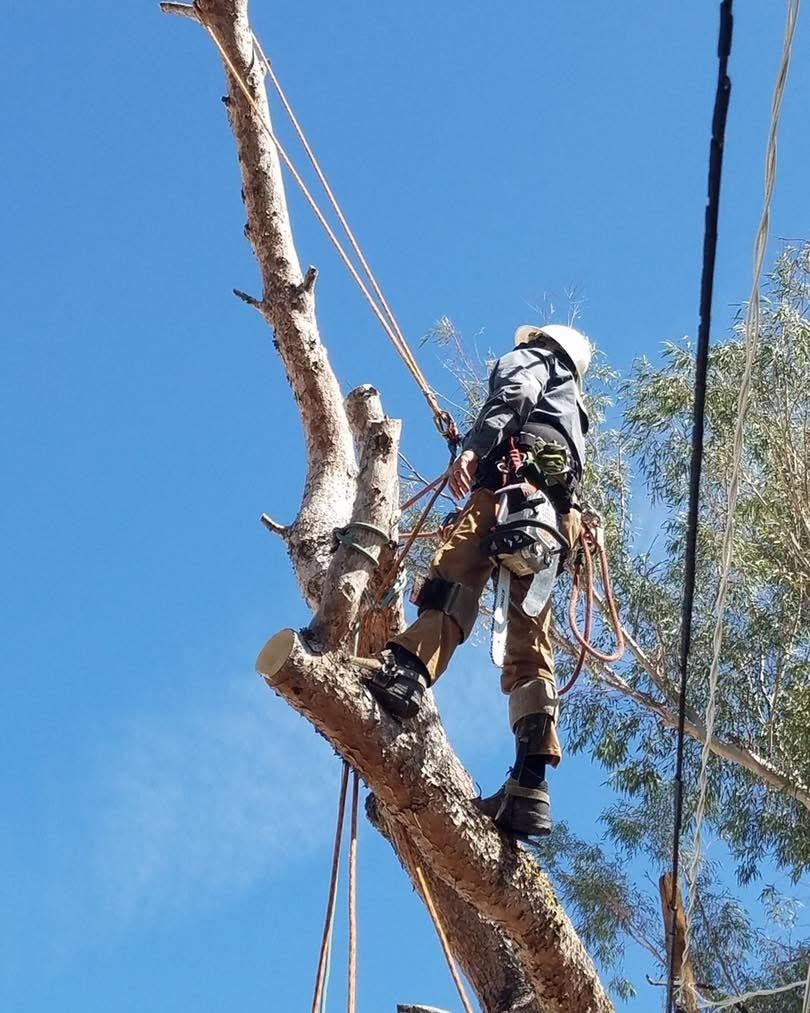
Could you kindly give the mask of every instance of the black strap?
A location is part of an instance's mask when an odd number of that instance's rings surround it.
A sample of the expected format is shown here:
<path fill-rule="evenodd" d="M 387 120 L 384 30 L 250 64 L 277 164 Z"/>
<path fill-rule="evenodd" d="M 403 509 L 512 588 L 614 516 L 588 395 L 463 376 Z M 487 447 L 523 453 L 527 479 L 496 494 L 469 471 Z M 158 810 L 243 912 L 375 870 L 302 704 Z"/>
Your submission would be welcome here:
<path fill-rule="evenodd" d="M 418 608 L 420 615 L 427 610 L 441 611 L 454 620 L 460 629 L 463 643 L 471 632 L 478 614 L 478 595 L 471 589 L 462 584 L 445 580 L 437 577 L 426 580 L 415 592 L 411 599 Z"/>

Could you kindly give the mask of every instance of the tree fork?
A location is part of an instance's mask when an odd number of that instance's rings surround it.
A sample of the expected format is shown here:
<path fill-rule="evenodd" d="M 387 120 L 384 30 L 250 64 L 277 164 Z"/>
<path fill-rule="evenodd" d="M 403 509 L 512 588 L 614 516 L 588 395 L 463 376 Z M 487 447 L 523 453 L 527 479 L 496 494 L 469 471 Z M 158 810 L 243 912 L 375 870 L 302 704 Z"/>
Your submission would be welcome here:
<path fill-rule="evenodd" d="M 451 749 L 430 694 L 416 718 L 405 728 L 383 714 L 361 683 L 373 663 L 343 653 L 315 655 L 307 647 L 303 637 L 288 628 L 268 640 L 255 665 L 265 681 L 318 729 L 361 775 L 385 811 L 385 819 L 393 821 L 434 874 L 504 933 L 513 946 L 541 1008 L 549 1013 L 601 1013 L 613 1008 L 602 988 L 592 962 L 552 890 L 551 883 L 528 853 L 508 840 L 470 804 L 475 793 L 471 780 Z"/>
<path fill-rule="evenodd" d="M 262 294 L 255 307 L 269 323 L 301 417 L 307 458 L 307 473 L 299 514 L 289 526 L 266 525 L 284 538 L 304 598 L 318 618 L 320 629 L 299 634 L 287 629 L 269 640 L 257 663 L 268 684 L 309 720 L 360 773 L 374 791 L 386 819 L 406 834 L 427 874 L 465 902 L 476 925 L 490 920 L 506 938 L 540 1009 L 552 1013 L 606 1013 L 612 1009 L 590 959 L 535 860 L 496 831 L 469 803 L 475 792 L 469 777 L 449 747 L 430 694 L 422 714 L 405 730 L 381 713 L 362 685 L 363 666 L 346 651 L 356 629 L 364 592 L 377 593 L 380 576 L 368 559 L 348 546 L 336 553 L 333 533 L 368 508 L 379 475 L 385 488 L 375 506 L 382 528 L 396 529 L 396 445 L 399 425 L 381 415 L 358 426 L 355 418 L 363 413 L 363 398 L 344 400 L 316 326 L 313 273 L 302 274 L 292 235 L 277 152 L 267 130 L 270 120 L 261 64 L 255 57 L 246 0 L 197 0 L 193 6 L 164 3 L 163 10 L 190 18 L 213 32 L 250 93 L 249 101 L 226 66 L 228 119 L 236 142 L 248 228 L 246 232 L 262 276 Z M 362 610 L 360 630 L 363 651 L 378 650 L 392 624 L 401 623 L 401 603 L 383 614 Z M 383 465 L 369 449 L 375 425 L 393 446 L 379 451 Z M 488 952 L 480 952 L 479 975 L 503 973 L 497 967 L 487 970 Z M 351 585 L 342 602 L 327 601 L 343 583 Z M 356 542 L 374 555 L 380 540 L 362 541 L 359 529 Z M 316 655 L 311 647 L 315 640 L 333 650 Z"/>

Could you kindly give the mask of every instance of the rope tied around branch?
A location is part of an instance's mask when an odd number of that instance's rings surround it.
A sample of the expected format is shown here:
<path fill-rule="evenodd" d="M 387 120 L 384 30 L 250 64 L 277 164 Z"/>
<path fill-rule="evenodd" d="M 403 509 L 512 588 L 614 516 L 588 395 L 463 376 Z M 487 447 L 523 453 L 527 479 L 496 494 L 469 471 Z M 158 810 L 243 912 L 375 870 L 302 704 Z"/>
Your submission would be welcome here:
<path fill-rule="evenodd" d="M 337 545 L 343 545 L 361 554 L 376 567 L 379 561 L 377 557 L 369 550 L 352 539 L 351 531 L 362 531 L 376 536 L 382 539 L 383 546 L 391 541 L 390 534 L 376 525 L 361 521 L 350 521 L 346 526 L 334 528 L 333 533 Z"/>

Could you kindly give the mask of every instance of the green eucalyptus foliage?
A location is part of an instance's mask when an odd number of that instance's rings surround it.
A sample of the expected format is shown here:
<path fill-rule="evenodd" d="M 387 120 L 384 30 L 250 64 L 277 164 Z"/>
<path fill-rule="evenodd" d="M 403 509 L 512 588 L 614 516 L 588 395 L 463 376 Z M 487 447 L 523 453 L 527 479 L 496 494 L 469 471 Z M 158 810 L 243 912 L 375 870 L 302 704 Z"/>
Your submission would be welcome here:
<path fill-rule="evenodd" d="M 727 600 L 715 736 L 751 752 L 796 786 L 810 786 L 810 244 L 782 250 L 762 291 L 758 348 L 743 442 L 743 474 L 735 516 L 734 558 Z M 665 344 L 655 361 L 641 356 L 622 379 L 598 358 L 587 380 L 592 425 L 585 489 L 589 503 L 602 514 L 621 618 L 648 659 L 643 665 L 629 652 L 614 669 L 630 688 L 677 713 L 678 656 L 693 399 L 694 352 L 687 340 Z M 609 806 L 594 818 L 594 843 L 580 840 L 561 824 L 537 851 L 569 907 L 593 955 L 615 974 L 611 987 L 619 998 L 631 995 L 634 986 L 621 975 L 624 948 L 630 940 L 662 958 L 663 932 L 655 878 L 671 864 L 675 733 L 654 711 L 587 674 L 564 702 L 561 729 L 568 752 L 587 752 L 604 770 L 613 790 Z M 796 883 L 810 865 L 810 814 L 802 803 L 733 762 L 712 757 L 708 771 L 708 802 L 704 834 L 721 842 L 731 859 L 723 869 L 704 860 L 694 921 L 693 966 L 706 995 L 721 995 L 788 982 L 806 974 L 809 941 L 796 938 L 795 901 L 766 885 L 757 911 L 748 911 L 734 892 L 756 880 L 766 859 Z M 701 723 L 704 715 L 738 400 L 745 364 L 742 314 L 726 339 L 715 339 L 710 351 L 695 601 L 689 673 L 688 717 Z M 467 419 L 473 418 L 485 390 L 487 359 L 469 353 L 448 320 L 434 334 L 459 385 Z M 687 859 L 700 763 L 700 745 L 688 738 L 685 757 L 684 848 Z M 749 1013 L 783 1013 L 801 1009 L 801 992 L 747 1002 Z M 625 872 L 628 857 L 650 870 L 650 881 L 637 884 Z M 609 647 L 611 634 L 600 627 L 595 641 Z M 558 586 L 557 616 L 569 588 Z M 562 679 L 570 669 L 570 658 L 558 660 Z M 639 532 L 656 532 L 642 543 Z"/>

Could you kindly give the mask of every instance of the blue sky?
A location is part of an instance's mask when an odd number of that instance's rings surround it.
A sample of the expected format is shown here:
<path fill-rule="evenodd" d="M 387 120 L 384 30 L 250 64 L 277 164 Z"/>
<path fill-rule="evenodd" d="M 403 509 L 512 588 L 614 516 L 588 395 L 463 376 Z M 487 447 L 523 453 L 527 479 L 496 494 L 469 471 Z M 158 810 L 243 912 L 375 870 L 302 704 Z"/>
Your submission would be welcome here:
<path fill-rule="evenodd" d="M 302 476 L 301 440 L 288 389 L 262 321 L 230 295 L 232 286 L 256 292 L 256 271 L 246 244 L 233 146 L 220 101 L 224 80 L 211 45 L 194 25 L 160 16 L 154 3 L 53 3 L 12 3 L 3 40 L 3 338 L 0 414 L 4 487 L 0 510 L 6 594 L 2 617 L 3 865 L 0 991 L 3 1009 L 28 1012 L 304 1010 L 315 962 L 339 767 L 326 745 L 252 674 L 253 657 L 270 632 L 306 620 L 284 553 L 256 521 L 263 510 L 284 521 L 293 515 Z M 715 76 L 716 3 L 460 4 L 329 4 L 253 4 L 253 20 L 407 332 L 415 341 L 444 313 L 485 348 L 506 348 L 515 324 L 537 319 L 534 307 L 574 286 L 583 298 L 581 322 L 616 366 L 696 329 L 708 131 Z M 722 336 L 750 284 L 751 244 L 760 204 L 765 129 L 782 30 L 782 7 L 738 3 L 715 306 L 715 335 Z M 364 824 L 360 844 L 360 1008 L 374 1013 L 411 1000 L 458 1009 L 438 946 L 387 845 Z M 318 265 L 320 327 L 343 386 L 375 382 L 390 413 L 405 418 L 404 448 L 427 474 L 440 470 L 444 451 L 410 382 L 296 194 L 290 203 L 301 260 Z M 437 693 L 454 742 L 485 790 L 497 785 L 509 760 L 505 708 L 483 648 L 465 649 Z M 772 237 L 810 236 L 808 26 L 800 23 L 784 111 Z M 605 797 L 604 774 L 577 757 L 554 777 L 554 811 L 587 834 Z M 421 358 L 431 380 L 451 394 L 451 380 L 429 348 Z M 630 1011 L 654 1009 L 659 995 L 644 987 Z M 628 970 L 641 983 L 650 963 L 634 952 Z M 342 936 L 337 934 L 335 994 L 340 1009 Z"/>

